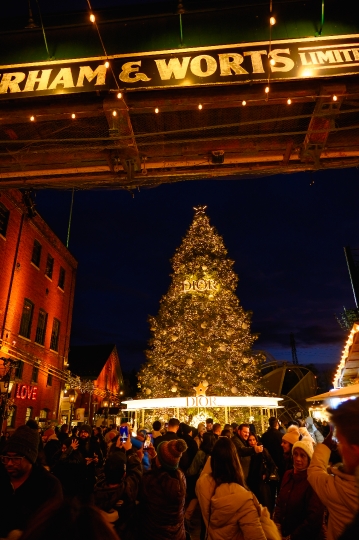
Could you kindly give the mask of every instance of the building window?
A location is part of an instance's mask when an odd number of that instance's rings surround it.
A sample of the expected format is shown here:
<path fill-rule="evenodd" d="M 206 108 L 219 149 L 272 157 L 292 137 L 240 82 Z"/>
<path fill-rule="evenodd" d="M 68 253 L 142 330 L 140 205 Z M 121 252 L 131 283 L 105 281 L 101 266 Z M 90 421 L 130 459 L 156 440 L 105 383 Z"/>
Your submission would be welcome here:
<path fill-rule="evenodd" d="M 32 417 L 32 407 L 28 407 L 27 409 L 26 407 L 25 423 Z"/>
<path fill-rule="evenodd" d="M 54 317 L 52 332 L 51 336 L 50 349 L 55 350 L 53 351 L 58 351 L 58 346 L 60 327 L 60 321 L 55 318 Z"/>
<path fill-rule="evenodd" d="M 38 381 L 39 368 L 36 366 L 34 366 L 32 372 L 32 376 L 31 381 L 35 383 L 39 382 Z"/>
<path fill-rule="evenodd" d="M 14 372 L 15 379 L 22 379 L 23 371 L 24 364 L 23 361 L 18 360 L 17 363 L 17 365 Z"/>
<path fill-rule="evenodd" d="M 10 213 L 8 209 L 1 203 L 0 204 L 0 234 L 4 237 L 6 237 L 7 228 L 8 224 L 9 216 Z"/>
<path fill-rule="evenodd" d="M 65 270 L 64 268 L 60 266 L 59 278 L 58 287 L 64 290 L 65 280 Z"/>
<path fill-rule="evenodd" d="M 39 267 L 40 266 L 41 254 L 42 246 L 35 238 L 33 248 L 31 261 L 35 266 Z"/>
<path fill-rule="evenodd" d="M 41 409 L 39 415 L 39 424 L 41 425 L 45 423 L 46 423 L 47 417 L 48 419 L 48 414 L 49 410 L 47 409 Z"/>
<path fill-rule="evenodd" d="M 47 382 L 47 386 L 52 386 L 53 375 L 49 373 L 48 372 Z"/>
<path fill-rule="evenodd" d="M 12 406 L 12 407 L 9 412 L 9 415 L 7 419 L 7 426 L 8 428 L 12 428 L 15 426 L 16 412 L 16 406 Z"/>
<path fill-rule="evenodd" d="M 35 340 L 35 342 L 41 345 L 44 345 L 46 331 L 47 321 L 47 313 L 42 309 L 40 309 L 39 312 Z"/>
<path fill-rule="evenodd" d="M 24 301 L 23 312 L 22 314 L 20 327 L 19 334 L 24 337 L 30 339 L 31 327 L 33 312 L 34 305 L 30 300 L 26 299 Z"/>
<path fill-rule="evenodd" d="M 48 253 L 46 265 L 45 274 L 48 278 L 52 279 L 54 262 L 54 258 L 49 254 Z"/>

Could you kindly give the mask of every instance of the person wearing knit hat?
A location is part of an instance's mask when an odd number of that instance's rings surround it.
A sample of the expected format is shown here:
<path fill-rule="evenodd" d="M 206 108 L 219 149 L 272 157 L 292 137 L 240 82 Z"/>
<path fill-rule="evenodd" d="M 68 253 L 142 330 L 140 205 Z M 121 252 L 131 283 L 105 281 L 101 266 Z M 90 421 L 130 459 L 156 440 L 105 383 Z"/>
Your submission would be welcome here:
<path fill-rule="evenodd" d="M 312 441 L 313 447 L 317 444 L 313 437 L 310 434 L 307 428 L 305 427 L 299 427 L 299 431 L 303 439 L 304 436 L 310 437 Z"/>
<path fill-rule="evenodd" d="M 287 432 L 283 435 L 281 445 L 283 449 L 283 454 L 282 461 L 279 466 L 278 470 L 281 481 L 286 471 L 292 469 L 293 467 L 292 449 L 294 444 L 299 441 L 301 436 L 299 430 L 299 428 L 295 425 L 291 425 L 287 430 Z"/>
<path fill-rule="evenodd" d="M 310 416 L 305 419 L 305 424 L 307 428 L 309 433 L 313 438 L 316 443 L 321 443 L 324 441 L 324 437 L 316 427 L 314 423 L 314 419 Z"/>
<path fill-rule="evenodd" d="M 7 442 L 2 452 L 1 459 L 3 467 L 0 466 L 0 506 L 1 510 L 0 531 L 0 538 L 6 538 L 12 530 L 24 530 L 30 519 L 45 502 L 51 503 L 61 501 L 62 497 L 61 483 L 43 467 L 36 463 L 38 454 L 39 436 L 38 432 L 28 426 L 24 425 L 17 428 Z"/>
<path fill-rule="evenodd" d="M 186 481 L 183 473 L 178 466 L 182 453 L 186 450 L 187 446 L 184 440 L 180 439 L 174 439 L 167 441 L 161 441 L 157 447 L 157 454 L 154 465 L 143 477 L 142 486 L 142 495 L 141 500 L 142 508 L 141 517 L 147 531 L 149 531 L 149 537 L 158 540 L 185 540 L 186 536 L 184 524 L 184 512 L 186 493 Z"/>
<path fill-rule="evenodd" d="M 323 525 L 324 507 L 319 498 L 310 485 L 307 479 L 307 472 L 313 453 L 313 444 L 310 436 L 305 436 L 301 439 L 294 443 L 292 448 L 293 458 L 293 469 L 286 471 L 282 481 L 281 487 L 277 498 L 275 510 L 273 518 L 277 525 L 282 535 L 283 539 L 293 538 L 298 539 L 316 540 L 323 537 Z"/>

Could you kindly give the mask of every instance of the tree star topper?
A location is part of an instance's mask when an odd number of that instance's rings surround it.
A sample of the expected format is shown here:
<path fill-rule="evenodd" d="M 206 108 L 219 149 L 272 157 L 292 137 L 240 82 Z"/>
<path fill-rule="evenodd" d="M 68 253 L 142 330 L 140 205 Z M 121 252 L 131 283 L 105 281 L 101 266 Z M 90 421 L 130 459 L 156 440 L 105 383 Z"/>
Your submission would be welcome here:
<path fill-rule="evenodd" d="M 207 207 L 207 205 L 201 205 L 197 207 L 193 207 L 196 212 L 196 215 L 203 214 L 205 214 L 205 211 Z"/>

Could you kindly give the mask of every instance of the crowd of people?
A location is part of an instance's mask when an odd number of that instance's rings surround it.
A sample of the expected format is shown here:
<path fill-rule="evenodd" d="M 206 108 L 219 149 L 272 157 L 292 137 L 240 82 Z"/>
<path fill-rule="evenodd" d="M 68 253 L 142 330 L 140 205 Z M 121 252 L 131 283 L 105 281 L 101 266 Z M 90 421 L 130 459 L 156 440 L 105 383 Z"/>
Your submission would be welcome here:
<path fill-rule="evenodd" d="M 165 426 L 159 421 L 153 422 L 152 431 L 142 428 L 135 433 L 124 418 L 121 424 L 103 428 L 83 424 L 70 430 L 68 425 L 41 430 L 33 419 L 16 429 L 10 437 L 4 435 L 0 442 L 0 539 L 17 540 L 65 540 L 135 540 L 144 536 L 149 540 L 190 540 L 193 529 L 193 517 L 196 511 L 201 520 L 200 540 L 350 540 L 359 537 L 359 501 L 358 490 L 359 470 L 359 399 L 344 402 L 331 412 L 331 424 L 317 424 L 310 416 L 304 421 L 291 421 L 285 428 L 276 417 L 270 417 L 268 429 L 259 437 L 253 424 L 227 424 L 223 426 L 209 418 L 197 426 L 190 426 L 172 417 Z"/>

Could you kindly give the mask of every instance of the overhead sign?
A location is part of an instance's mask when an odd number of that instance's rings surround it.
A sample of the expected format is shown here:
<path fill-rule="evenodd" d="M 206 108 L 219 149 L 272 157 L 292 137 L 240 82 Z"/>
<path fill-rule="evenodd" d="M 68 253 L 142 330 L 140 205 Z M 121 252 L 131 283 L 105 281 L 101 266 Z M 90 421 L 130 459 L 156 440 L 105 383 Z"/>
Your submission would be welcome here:
<path fill-rule="evenodd" d="M 359 35 L 324 38 L 308 38 L 267 42 L 245 43 L 241 44 L 116 55 L 101 57 L 0 66 L 0 98 L 26 97 L 33 96 L 117 89 L 116 81 L 120 88 L 129 90 L 210 85 L 222 85 L 283 80 L 324 77 L 359 73 Z M 106 69 L 105 60 L 110 62 L 110 67 Z"/>
<path fill-rule="evenodd" d="M 207 407 L 251 407 L 274 408 L 279 408 L 278 402 L 283 400 L 277 397 L 245 396 L 199 396 L 193 397 L 188 397 L 159 398 L 151 399 L 141 399 L 122 402 L 131 410 L 151 409 L 162 408 L 178 408 Z"/>

